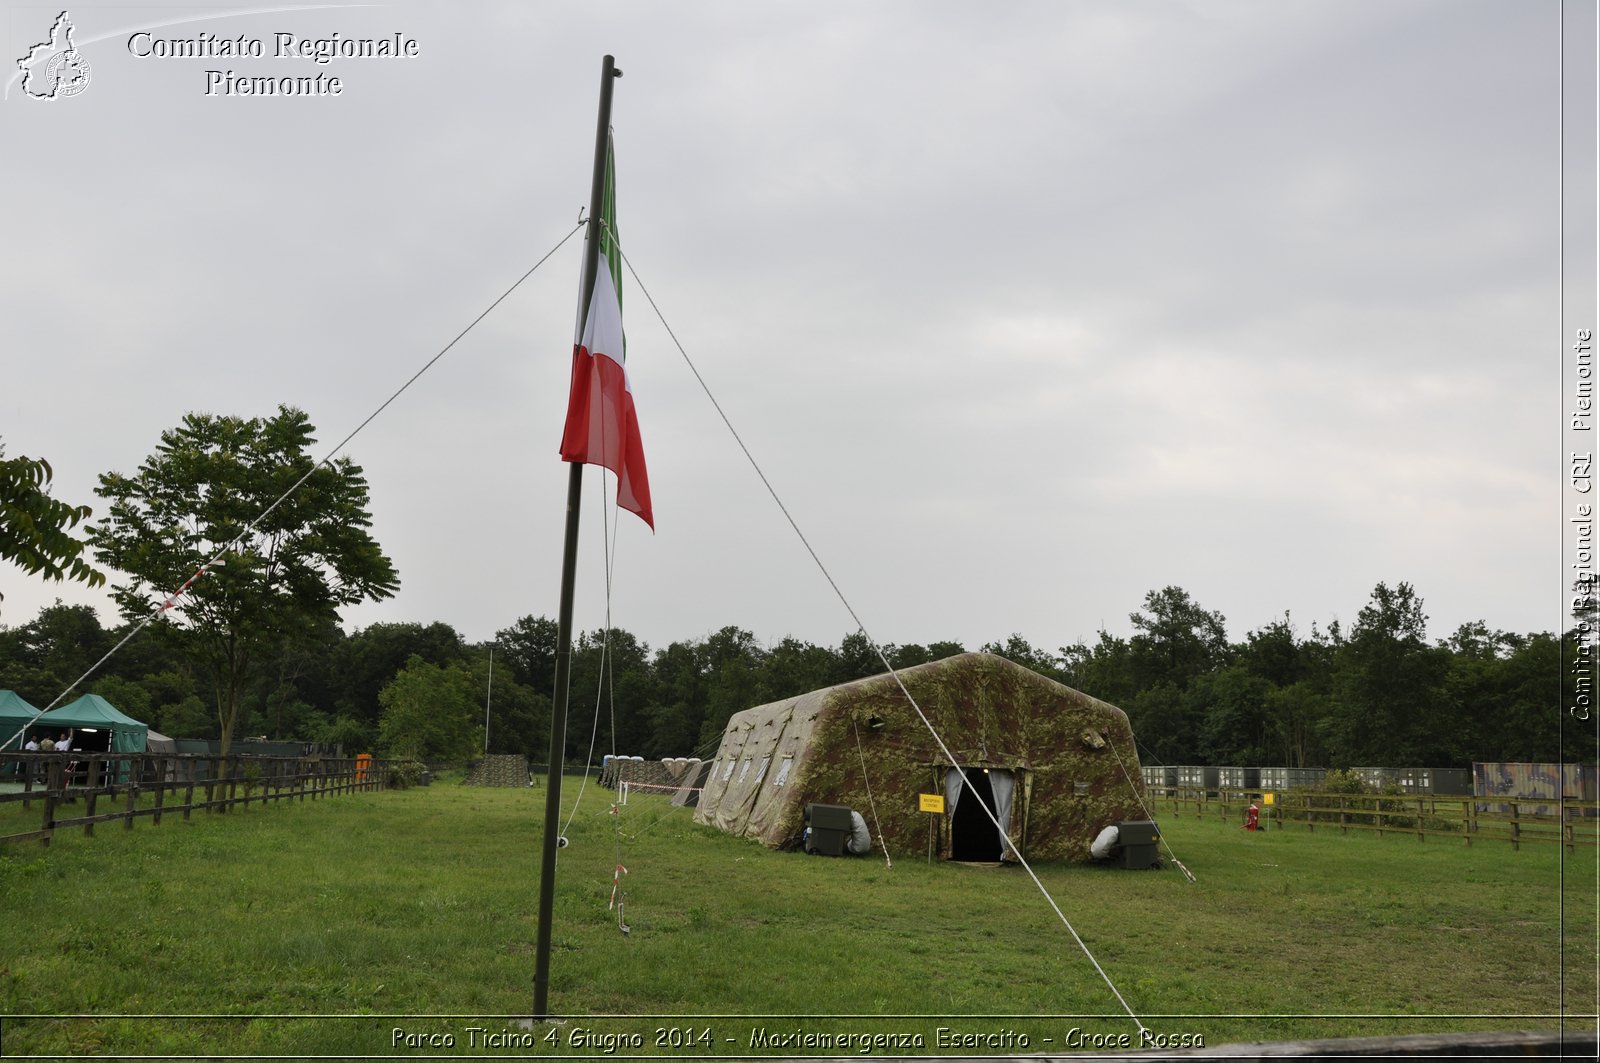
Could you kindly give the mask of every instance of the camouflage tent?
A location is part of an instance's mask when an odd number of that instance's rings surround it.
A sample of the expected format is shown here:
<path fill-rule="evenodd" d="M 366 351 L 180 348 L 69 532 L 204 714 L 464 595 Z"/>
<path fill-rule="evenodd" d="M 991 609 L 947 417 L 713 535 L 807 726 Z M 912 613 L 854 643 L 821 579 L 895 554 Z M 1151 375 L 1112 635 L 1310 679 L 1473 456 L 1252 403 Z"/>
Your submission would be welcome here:
<path fill-rule="evenodd" d="M 899 671 L 899 679 L 916 700 L 966 774 L 965 785 L 889 673 L 745 710 L 731 717 L 700 798 L 695 820 L 782 849 L 800 845 L 807 803 L 845 805 L 865 815 L 876 839 L 880 831 L 892 854 L 926 851 L 930 842 L 930 814 L 920 811 L 919 794 L 944 796 L 946 811 L 934 817 L 935 842 L 942 857 L 978 861 L 1014 859 L 983 809 L 991 810 L 1024 857 L 1030 860 L 1088 860 L 1090 842 L 1103 827 L 1123 820 L 1143 819 L 1144 784 L 1129 722 L 1122 711 L 996 655 L 969 653 Z"/>

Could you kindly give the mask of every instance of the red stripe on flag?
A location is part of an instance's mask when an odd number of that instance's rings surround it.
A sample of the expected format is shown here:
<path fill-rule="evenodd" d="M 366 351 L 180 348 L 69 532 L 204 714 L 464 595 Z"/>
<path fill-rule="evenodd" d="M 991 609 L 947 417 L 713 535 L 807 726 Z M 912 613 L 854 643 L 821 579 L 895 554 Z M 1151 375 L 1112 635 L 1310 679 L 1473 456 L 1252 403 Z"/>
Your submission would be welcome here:
<path fill-rule="evenodd" d="M 561 447 L 561 457 L 568 462 L 603 465 L 618 477 L 618 506 L 638 515 L 654 530 L 647 471 L 636 414 L 624 367 L 605 354 L 590 355 L 583 346 L 575 346 L 567 417 Z"/>

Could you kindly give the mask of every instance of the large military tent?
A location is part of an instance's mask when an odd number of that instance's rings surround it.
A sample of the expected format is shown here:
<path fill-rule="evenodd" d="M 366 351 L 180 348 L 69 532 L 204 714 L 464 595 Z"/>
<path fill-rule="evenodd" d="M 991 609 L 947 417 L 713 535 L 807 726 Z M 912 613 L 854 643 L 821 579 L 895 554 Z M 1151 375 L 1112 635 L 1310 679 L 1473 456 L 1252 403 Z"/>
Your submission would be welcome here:
<path fill-rule="evenodd" d="M 13 691 L 9 690 L 0 690 L 0 751 L 18 751 L 22 749 L 23 740 L 20 733 L 25 725 L 30 723 L 39 715 L 39 710 Z"/>
<path fill-rule="evenodd" d="M 94 694 L 85 694 L 68 705 L 40 714 L 29 727 L 72 728 L 79 732 L 74 744 L 78 749 L 93 750 L 103 749 L 111 752 L 145 752 L 149 726 L 122 713 L 103 698 Z M 107 733 L 108 739 L 105 745 L 85 734 L 85 730 L 92 735 Z"/>
<path fill-rule="evenodd" d="M 983 809 L 989 808 L 1026 859 L 1033 860 L 1088 860 L 1090 843 L 1106 825 L 1146 818 L 1142 774 L 1127 716 L 1120 710 L 996 655 L 969 653 L 899 671 L 898 677 L 933 724 L 966 776 L 965 784 L 889 673 L 741 711 L 729 720 L 694 820 L 783 849 L 800 844 L 807 804 L 845 805 L 864 815 L 876 841 L 880 830 L 892 854 L 925 852 L 929 844 L 931 816 L 941 857 L 978 862 L 1014 859 Z M 925 794 L 945 797 L 943 814 L 922 813 L 918 797 Z"/>

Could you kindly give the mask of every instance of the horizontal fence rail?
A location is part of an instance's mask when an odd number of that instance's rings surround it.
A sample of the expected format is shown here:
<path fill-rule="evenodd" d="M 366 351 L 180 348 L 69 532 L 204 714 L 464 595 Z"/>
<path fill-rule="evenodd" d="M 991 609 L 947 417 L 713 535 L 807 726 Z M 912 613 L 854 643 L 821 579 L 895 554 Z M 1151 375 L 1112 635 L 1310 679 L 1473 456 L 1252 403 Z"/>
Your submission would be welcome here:
<path fill-rule="evenodd" d="M 1578 845 L 1600 846 L 1600 803 L 1569 798 L 1423 794 L 1339 793 L 1297 788 L 1273 792 L 1273 803 L 1264 803 L 1265 789 L 1245 789 L 1150 786 L 1150 794 L 1177 816 L 1215 817 L 1243 823 L 1250 803 L 1257 804 L 1262 829 L 1302 824 L 1307 830 L 1328 829 L 1411 835 L 1422 841 L 1433 838 L 1459 839 L 1469 846 L 1478 842 L 1510 843 L 1515 850 L 1525 843 L 1556 843 L 1573 851 Z"/>
<path fill-rule="evenodd" d="M 387 762 L 364 757 L 282 756 L 80 752 L 62 753 L 0 753 L 0 842 L 38 841 L 47 846 L 56 831 L 80 826 L 91 837 L 97 824 L 120 820 L 129 831 L 141 816 L 158 825 L 164 815 L 180 814 L 187 821 L 195 810 L 218 813 L 284 799 L 304 801 L 381 788 L 387 777 Z M 36 829 L 18 831 L 14 828 L 31 823 L 34 804 L 42 805 Z"/>

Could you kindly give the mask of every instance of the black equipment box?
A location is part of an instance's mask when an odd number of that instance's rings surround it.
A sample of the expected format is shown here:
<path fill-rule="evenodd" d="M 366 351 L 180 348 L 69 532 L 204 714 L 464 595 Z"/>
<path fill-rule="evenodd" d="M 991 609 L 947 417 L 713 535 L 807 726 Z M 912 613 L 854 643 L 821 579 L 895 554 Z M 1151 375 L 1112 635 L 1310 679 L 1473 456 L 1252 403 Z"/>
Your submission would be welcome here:
<path fill-rule="evenodd" d="M 1121 850 L 1121 867 L 1128 869 L 1145 869 L 1159 866 L 1160 862 L 1158 846 L 1159 831 L 1154 821 L 1124 821 L 1118 825 L 1118 839 Z"/>
<path fill-rule="evenodd" d="M 806 822 L 810 828 L 805 847 L 808 852 L 834 856 L 846 855 L 846 845 L 852 830 L 851 811 L 849 807 L 821 804 L 806 805 L 805 814 Z"/>

